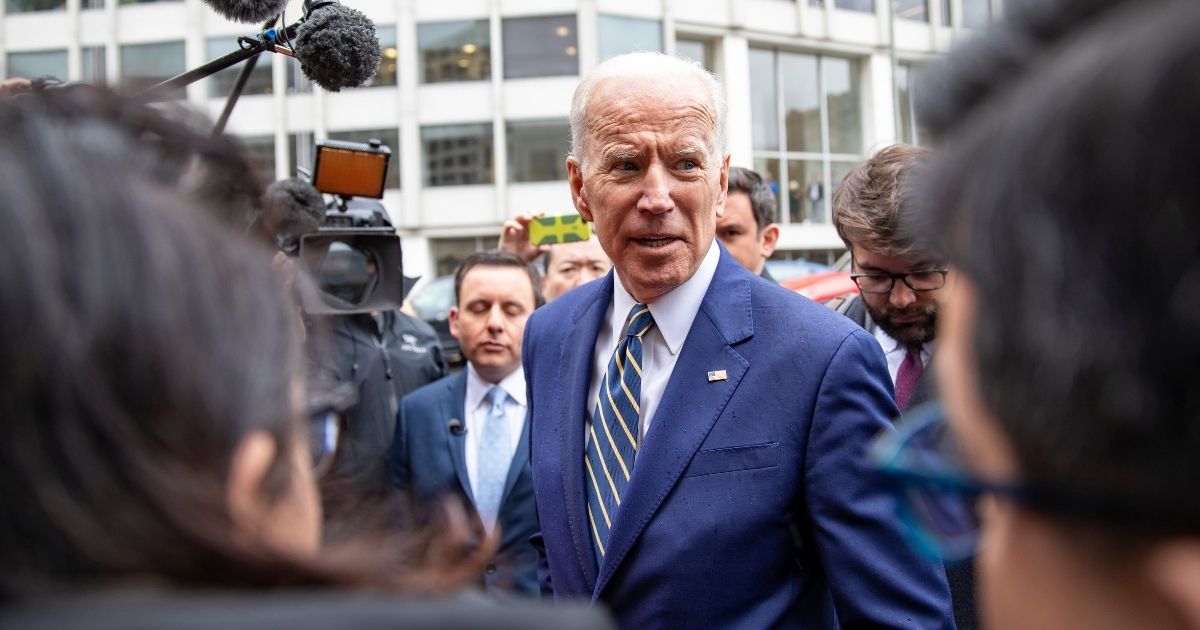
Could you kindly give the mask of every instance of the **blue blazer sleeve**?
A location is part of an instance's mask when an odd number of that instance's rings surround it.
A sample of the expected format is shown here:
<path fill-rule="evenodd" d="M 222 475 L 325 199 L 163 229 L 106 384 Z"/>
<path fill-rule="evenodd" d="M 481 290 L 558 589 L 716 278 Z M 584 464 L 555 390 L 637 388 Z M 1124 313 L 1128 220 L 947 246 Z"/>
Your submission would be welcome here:
<path fill-rule="evenodd" d="M 894 497 L 881 490 L 862 446 L 884 431 L 893 430 L 889 420 L 898 414 L 883 354 L 877 342 L 863 330 L 855 330 L 845 338 L 830 362 L 818 392 L 809 441 L 805 478 L 810 523 L 818 554 L 830 577 L 830 587 L 841 625 L 926 628 L 954 628 L 949 605 L 950 597 L 942 568 L 913 553 L 896 524 Z M 902 611 L 904 619 L 887 616 Z"/>

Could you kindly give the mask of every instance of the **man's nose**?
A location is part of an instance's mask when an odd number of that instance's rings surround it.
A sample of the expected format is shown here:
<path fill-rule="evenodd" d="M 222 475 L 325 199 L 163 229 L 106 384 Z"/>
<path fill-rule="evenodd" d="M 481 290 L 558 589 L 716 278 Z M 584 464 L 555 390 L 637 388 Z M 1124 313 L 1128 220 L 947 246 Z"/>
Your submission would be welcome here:
<path fill-rule="evenodd" d="M 505 319 L 503 310 L 501 304 L 494 304 L 489 311 L 486 323 L 489 331 L 494 332 L 501 332 L 504 328 Z"/>
<path fill-rule="evenodd" d="M 643 190 L 637 206 L 639 210 L 655 213 L 667 212 L 673 208 L 670 185 L 671 181 L 670 175 L 664 165 L 654 162 L 647 167 L 643 177 L 642 184 Z"/>
<path fill-rule="evenodd" d="M 889 295 L 889 303 L 894 308 L 903 308 L 908 306 L 915 302 L 917 298 L 916 294 L 902 279 L 897 278 Z"/>

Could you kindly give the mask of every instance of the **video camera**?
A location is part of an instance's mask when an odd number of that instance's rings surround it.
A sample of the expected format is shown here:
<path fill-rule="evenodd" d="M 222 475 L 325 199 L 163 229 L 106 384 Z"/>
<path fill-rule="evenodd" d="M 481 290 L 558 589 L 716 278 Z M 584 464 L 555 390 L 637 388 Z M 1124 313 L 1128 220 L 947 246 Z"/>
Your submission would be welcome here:
<path fill-rule="evenodd" d="M 306 313 L 318 315 L 363 313 L 399 309 L 404 297 L 401 241 L 380 200 L 383 196 L 391 154 L 390 148 L 373 138 L 369 143 L 361 143 L 327 140 L 317 142 L 311 182 L 319 192 L 335 196 L 327 205 L 324 219 L 317 232 L 300 236 L 297 258 L 315 280 L 320 292 L 320 300 L 304 299 L 302 306 Z"/>

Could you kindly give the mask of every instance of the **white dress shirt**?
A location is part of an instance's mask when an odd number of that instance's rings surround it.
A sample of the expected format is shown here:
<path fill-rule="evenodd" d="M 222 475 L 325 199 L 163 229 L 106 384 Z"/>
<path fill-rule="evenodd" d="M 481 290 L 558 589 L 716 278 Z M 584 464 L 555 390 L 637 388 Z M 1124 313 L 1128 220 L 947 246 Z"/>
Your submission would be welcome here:
<path fill-rule="evenodd" d="M 900 343 L 885 332 L 876 324 L 873 333 L 875 338 L 880 345 L 885 355 L 890 376 L 894 386 L 896 381 L 899 369 L 907 354 L 907 347 Z M 923 367 L 927 367 L 933 352 L 935 342 L 931 341 L 922 345 L 919 356 Z"/>
<path fill-rule="evenodd" d="M 508 458 L 510 465 L 523 429 L 527 411 L 525 375 L 520 366 L 497 384 L 486 382 L 468 362 L 468 372 L 465 399 L 465 459 L 473 496 L 478 490 L 477 485 L 480 441 L 490 406 L 485 396 L 494 385 L 498 385 L 509 395 L 505 403 L 506 418 L 510 436 Z"/>
<path fill-rule="evenodd" d="M 641 385 L 639 443 L 646 434 L 677 361 L 680 352 L 715 273 L 719 258 L 719 249 L 714 240 L 695 274 L 683 284 L 658 298 L 648 306 L 656 324 L 643 336 L 642 381 Z M 615 348 L 625 333 L 626 319 L 630 311 L 637 302 L 624 287 L 617 272 L 613 276 L 614 287 L 613 298 L 599 332 L 594 350 L 588 410 L 590 416 L 594 414 L 596 402 L 604 375 Z"/>

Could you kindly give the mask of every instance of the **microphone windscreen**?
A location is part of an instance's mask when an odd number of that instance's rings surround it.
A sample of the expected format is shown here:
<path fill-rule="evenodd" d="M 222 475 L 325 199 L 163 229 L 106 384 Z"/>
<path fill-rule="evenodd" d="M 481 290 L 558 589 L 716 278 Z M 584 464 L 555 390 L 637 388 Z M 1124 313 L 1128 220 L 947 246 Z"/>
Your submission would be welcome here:
<path fill-rule="evenodd" d="M 245 23 L 261 23 L 280 14 L 286 6 L 288 0 L 203 0 L 215 11 L 230 20 Z"/>
<path fill-rule="evenodd" d="M 320 192 L 307 181 L 296 177 L 274 182 L 268 186 L 263 195 L 263 219 L 266 229 L 279 240 L 290 242 L 304 235 L 317 232 L 325 216 L 325 201 Z"/>
<path fill-rule="evenodd" d="M 373 22 L 361 12 L 338 4 L 330 4 L 313 11 L 303 23 L 298 27 L 293 49 L 305 76 L 326 90 L 336 92 L 342 88 L 359 86 L 374 76 L 380 63 L 381 49 Z"/>

